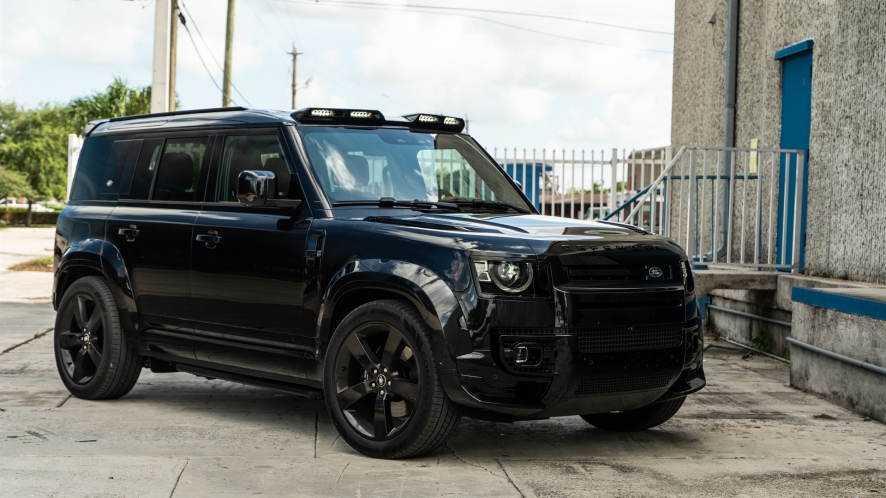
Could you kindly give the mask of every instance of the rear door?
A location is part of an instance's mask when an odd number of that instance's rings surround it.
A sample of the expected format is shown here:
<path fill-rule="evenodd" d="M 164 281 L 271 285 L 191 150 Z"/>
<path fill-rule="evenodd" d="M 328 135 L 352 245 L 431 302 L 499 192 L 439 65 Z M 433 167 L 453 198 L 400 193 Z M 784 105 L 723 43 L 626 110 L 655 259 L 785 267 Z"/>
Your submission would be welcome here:
<path fill-rule="evenodd" d="M 278 128 L 233 131 L 219 135 L 205 205 L 198 218 L 191 242 L 191 288 L 195 332 L 202 340 L 197 353 L 199 359 L 229 366 L 288 376 L 304 377 L 314 358 L 313 328 L 304 326 L 302 309 L 305 284 L 305 254 L 306 238 L 311 222 L 307 201 L 297 208 L 261 207 L 246 207 L 239 204 L 236 191 L 238 174 L 246 170 L 272 171 L 277 178 L 277 198 L 304 199 Z"/>
<path fill-rule="evenodd" d="M 108 238 L 120 251 L 128 272 L 138 312 L 138 329 L 152 328 L 173 333 L 192 334 L 189 271 L 192 233 L 201 205 L 209 163 L 212 137 L 207 134 L 144 136 L 131 185 L 123 187 L 118 202 L 108 221 Z M 193 358 L 193 350 L 186 345 L 179 350 L 172 346 L 168 353 Z"/>

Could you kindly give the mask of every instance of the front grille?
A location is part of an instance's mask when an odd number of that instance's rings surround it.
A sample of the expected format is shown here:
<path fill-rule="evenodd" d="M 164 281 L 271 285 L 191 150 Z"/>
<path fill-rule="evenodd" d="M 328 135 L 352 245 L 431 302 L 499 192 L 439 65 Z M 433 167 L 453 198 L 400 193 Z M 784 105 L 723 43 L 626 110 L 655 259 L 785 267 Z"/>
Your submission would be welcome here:
<path fill-rule="evenodd" d="M 567 271 L 569 282 L 608 282 L 669 281 L 673 280 L 675 274 L 672 265 L 608 265 L 578 266 L 568 266 Z M 658 277 L 652 277 L 649 270 L 656 266 L 661 272 Z M 677 272 L 682 277 L 681 269 Z"/>
<path fill-rule="evenodd" d="M 661 324 L 659 325 L 618 326 L 601 327 L 590 329 L 581 329 L 573 330 L 572 334 L 576 336 L 578 349 L 583 353 L 592 353 L 664 349 L 679 346 L 683 338 L 682 324 Z"/>
<path fill-rule="evenodd" d="M 632 375 L 614 377 L 607 377 L 589 378 L 581 380 L 579 387 L 574 391 L 574 396 L 590 396 L 617 393 L 622 393 L 660 389 L 666 387 L 673 376 L 675 372 L 660 372 L 648 374 Z"/>

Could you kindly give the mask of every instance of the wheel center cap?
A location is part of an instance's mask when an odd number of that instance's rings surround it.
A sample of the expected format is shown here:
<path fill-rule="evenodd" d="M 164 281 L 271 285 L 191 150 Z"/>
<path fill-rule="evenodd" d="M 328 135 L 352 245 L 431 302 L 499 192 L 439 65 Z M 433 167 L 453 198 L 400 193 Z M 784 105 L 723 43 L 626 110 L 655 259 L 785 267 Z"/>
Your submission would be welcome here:
<path fill-rule="evenodd" d="M 90 337 L 88 333 L 84 333 L 80 338 L 80 341 L 84 344 L 88 344 L 90 341 Z"/>
<path fill-rule="evenodd" d="M 386 377 L 383 375 L 378 375 L 377 379 L 376 381 L 378 386 L 381 387 L 387 384 Z"/>

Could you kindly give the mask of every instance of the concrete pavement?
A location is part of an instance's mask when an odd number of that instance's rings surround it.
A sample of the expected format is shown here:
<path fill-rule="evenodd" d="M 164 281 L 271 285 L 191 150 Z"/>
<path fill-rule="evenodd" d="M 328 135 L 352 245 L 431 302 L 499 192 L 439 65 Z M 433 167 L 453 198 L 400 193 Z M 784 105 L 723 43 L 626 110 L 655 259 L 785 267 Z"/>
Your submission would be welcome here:
<path fill-rule="evenodd" d="M 0 356 L 0 494 L 7 496 L 355 496 L 881 496 L 886 495 L 886 427 L 789 387 L 787 364 L 764 358 L 741 359 L 742 352 L 711 347 L 705 363 L 710 386 L 690 399 L 674 419 L 657 429 L 631 434 L 606 433 L 593 428 L 577 417 L 505 424 L 464 419 L 447 446 L 426 457 L 405 461 L 378 461 L 358 455 L 341 441 L 328 419 L 323 403 L 287 394 L 182 374 L 155 374 L 145 371 L 131 394 L 118 400 L 93 402 L 70 397 L 56 375 L 50 333 Z"/>
<path fill-rule="evenodd" d="M 53 257 L 53 251 L 55 228 L 37 228 L 10 227 L 0 229 L 0 301 L 47 301 L 51 299 L 52 287 L 52 272 L 9 271 L 8 268 L 16 264 L 38 258 Z"/>

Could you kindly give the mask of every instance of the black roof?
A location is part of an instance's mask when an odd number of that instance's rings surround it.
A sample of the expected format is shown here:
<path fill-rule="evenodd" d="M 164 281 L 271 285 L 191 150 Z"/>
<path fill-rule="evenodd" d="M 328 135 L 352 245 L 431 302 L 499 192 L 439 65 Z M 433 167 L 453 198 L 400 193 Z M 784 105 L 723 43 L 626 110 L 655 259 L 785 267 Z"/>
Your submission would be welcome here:
<path fill-rule="evenodd" d="M 296 123 L 290 115 L 292 111 L 248 109 L 240 107 L 230 108 L 203 109 L 131 116 L 98 120 L 89 123 L 84 131 L 85 137 L 94 134 L 107 134 L 149 129 L 159 129 L 166 130 L 196 127 L 212 127 L 237 126 L 261 124 L 273 124 Z"/>
<path fill-rule="evenodd" d="M 172 130 L 193 128 L 262 125 L 273 124 L 299 124 L 294 118 L 292 110 L 249 109 L 240 107 L 201 109 L 150 114 L 129 116 L 91 121 L 84 130 L 84 136 L 108 134 L 116 134 L 135 131 L 162 130 Z M 385 124 L 397 126 L 409 125 L 409 121 L 402 116 L 385 116 Z"/>

